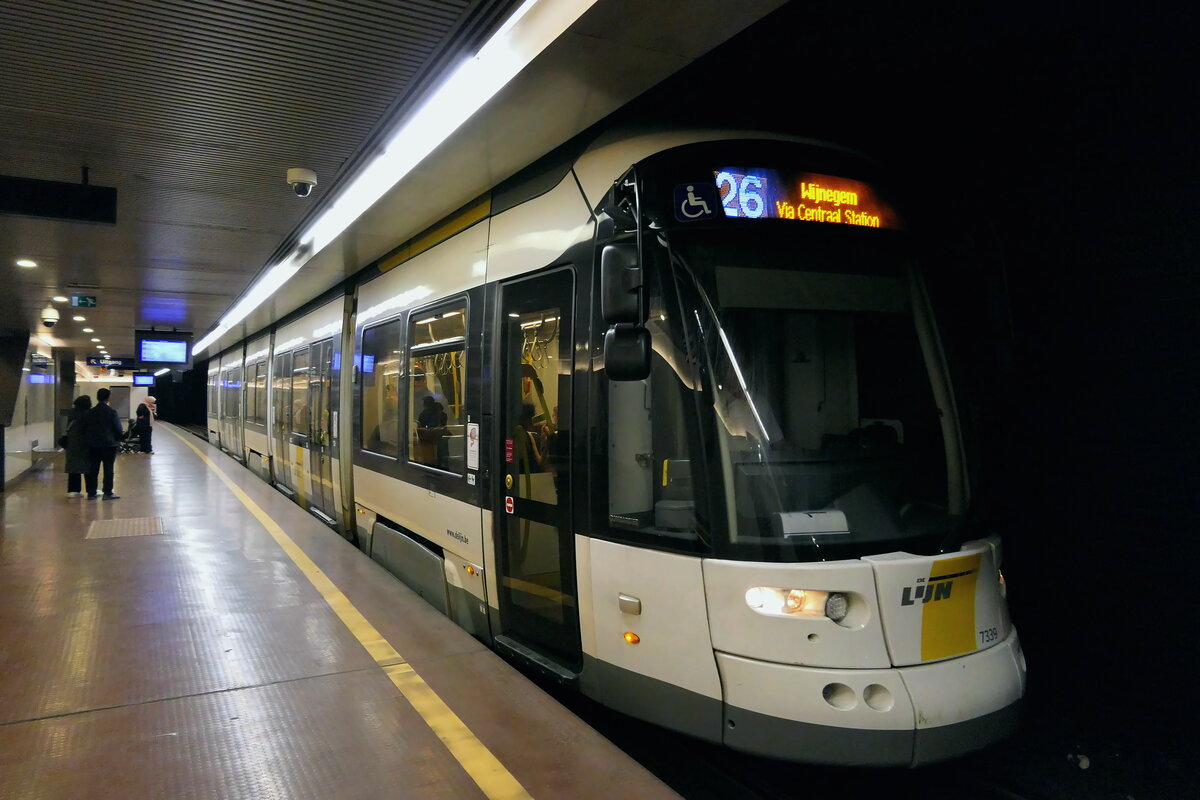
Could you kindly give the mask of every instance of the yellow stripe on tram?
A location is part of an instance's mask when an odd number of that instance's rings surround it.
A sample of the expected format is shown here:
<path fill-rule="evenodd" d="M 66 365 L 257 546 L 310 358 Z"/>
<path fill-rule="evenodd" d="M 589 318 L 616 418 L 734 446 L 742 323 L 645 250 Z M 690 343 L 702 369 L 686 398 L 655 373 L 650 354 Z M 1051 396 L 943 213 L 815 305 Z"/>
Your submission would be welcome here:
<path fill-rule="evenodd" d="M 376 662 L 408 702 L 441 741 L 486 796 L 495 800 L 531 800 L 531 795 L 446 704 L 281 527 L 199 448 L 170 426 L 163 424 L 163 429 L 167 430 L 198 455 L 261 524 L 322 596 L 329 606 Z"/>
<path fill-rule="evenodd" d="M 925 588 L 925 593 L 934 593 L 932 601 L 924 604 L 922 614 L 921 660 L 926 661 L 943 659 L 974 651 L 976 630 L 975 619 L 976 589 L 981 554 L 969 554 L 934 561 Z M 940 575 L 946 580 L 938 580 Z"/>

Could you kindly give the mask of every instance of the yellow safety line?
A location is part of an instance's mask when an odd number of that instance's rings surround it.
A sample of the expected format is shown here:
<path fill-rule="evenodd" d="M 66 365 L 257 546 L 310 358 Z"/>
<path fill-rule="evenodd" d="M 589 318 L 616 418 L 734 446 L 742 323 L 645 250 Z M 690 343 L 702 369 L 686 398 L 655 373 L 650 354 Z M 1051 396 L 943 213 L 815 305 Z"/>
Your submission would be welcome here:
<path fill-rule="evenodd" d="M 496 800 L 532 800 L 530 794 L 350 601 L 279 525 L 201 450 L 169 425 L 162 426 L 199 456 L 262 525 L 323 597 L 330 607 L 373 658 L 408 702 L 443 743 L 469 776 L 487 797 Z"/>

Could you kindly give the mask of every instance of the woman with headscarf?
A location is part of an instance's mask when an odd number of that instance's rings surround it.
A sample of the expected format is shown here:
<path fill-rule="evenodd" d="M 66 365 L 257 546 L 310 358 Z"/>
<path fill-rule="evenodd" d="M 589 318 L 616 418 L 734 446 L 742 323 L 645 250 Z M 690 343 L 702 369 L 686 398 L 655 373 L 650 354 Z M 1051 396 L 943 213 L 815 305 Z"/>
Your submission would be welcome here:
<path fill-rule="evenodd" d="M 90 448 L 84 436 L 82 419 L 92 405 L 91 396 L 84 395 L 76 398 L 69 416 L 68 427 L 63 437 L 66 454 L 64 470 L 68 475 L 68 497 L 82 496 L 82 477 L 90 470 Z"/>
<path fill-rule="evenodd" d="M 156 415 L 156 399 L 152 396 L 147 396 L 144 402 L 137 407 L 136 411 L 135 432 L 139 439 L 140 445 L 140 452 L 147 454 L 153 454 L 152 444 L 153 420 Z"/>

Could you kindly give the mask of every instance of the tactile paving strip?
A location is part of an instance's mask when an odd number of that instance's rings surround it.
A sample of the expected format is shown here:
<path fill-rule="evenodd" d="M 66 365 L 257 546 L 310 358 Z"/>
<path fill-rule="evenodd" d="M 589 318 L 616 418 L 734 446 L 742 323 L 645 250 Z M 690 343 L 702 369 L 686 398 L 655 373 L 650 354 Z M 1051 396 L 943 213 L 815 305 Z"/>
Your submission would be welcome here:
<path fill-rule="evenodd" d="M 100 539 L 124 537 L 154 535 L 160 535 L 164 533 L 163 525 L 161 517 L 140 517 L 132 518 L 93 521 L 89 527 L 85 539 Z"/>

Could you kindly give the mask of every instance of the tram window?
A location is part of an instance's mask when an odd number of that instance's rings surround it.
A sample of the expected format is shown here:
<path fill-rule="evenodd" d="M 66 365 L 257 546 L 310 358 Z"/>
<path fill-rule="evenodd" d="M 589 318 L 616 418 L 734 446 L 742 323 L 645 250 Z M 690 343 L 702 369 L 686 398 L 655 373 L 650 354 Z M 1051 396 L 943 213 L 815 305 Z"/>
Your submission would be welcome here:
<path fill-rule="evenodd" d="M 399 428 L 399 378 L 401 359 L 400 333 L 402 324 L 398 320 L 364 329 L 360 367 L 363 445 L 365 450 L 392 457 L 398 456 Z"/>
<path fill-rule="evenodd" d="M 291 413 L 291 353 L 285 353 L 275 357 L 273 380 L 274 426 L 278 436 L 285 436 L 288 430 Z M 281 439 L 278 445 L 282 448 L 285 443 L 285 439 Z"/>
<path fill-rule="evenodd" d="M 233 385 L 233 372 L 231 370 L 223 373 L 220 385 L 220 419 L 227 420 L 234 416 L 234 408 L 235 408 L 232 389 Z"/>
<path fill-rule="evenodd" d="M 512 321 L 517 326 L 511 346 L 514 359 L 519 352 L 519 364 L 511 365 L 509 375 L 519 385 L 506 387 L 505 391 L 513 405 L 507 435 L 514 444 L 515 490 L 520 497 L 551 505 L 566 503 L 570 484 L 569 435 L 570 415 L 572 354 L 569 325 L 570 311 L 564 323 L 563 307 L 555 305 L 524 311 Z"/>
<path fill-rule="evenodd" d="M 210 373 L 208 383 L 208 415 L 214 417 L 218 415 L 219 406 L 218 403 L 218 373 Z"/>
<path fill-rule="evenodd" d="M 252 367 L 250 371 L 252 378 L 248 375 L 247 388 L 248 393 L 247 402 L 247 411 L 248 421 L 262 425 L 266 423 L 266 362 L 259 362 Z"/>
<path fill-rule="evenodd" d="M 236 420 L 240 417 L 241 411 L 240 403 L 241 397 L 242 370 L 240 368 L 228 371 L 225 385 L 226 389 L 226 395 L 223 407 L 223 414 L 225 418 Z"/>
<path fill-rule="evenodd" d="M 625 382 L 601 381 L 607 390 L 608 412 L 608 522 L 613 532 L 639 532 L 659 539 L 697 540 L 704 512 L 697 509 L 695 489 L 700 475 L 693 481 L 694 404 L 689 387 L 695 384 L 684 346 L 673 333 L 667 311 L 661 300 L 661 289 L 655 286 L 651 288 L 652 306 L 647 325 L 652 341 L 651 375 L 646 380 Z"/>
<path fill-rule="evenodd" d="M 267 420 L 267 379 L 268 365 L 266 361 L 262 361 L 257 366 L 255 379 L 257 387 L 255 410 L 255 420 L 260 424 L 265 425 Z"/>
<path fill-rule="evenodd" d="M 331 339 L 313 345 L 314 359 L 313 378 L 310 384 L 310 406 L 314 439 L 317 444 L 324 446 L 331 444 L 330 429 L 330 405 L 331 383 L 332 345 Z"/>
<path fill-rule="evenodd" d="M 254 411 L 256 386 L 254 380 L 254 365 L 250 365 L 246 369 L 245 394 L 245 413 L 247 423 L 253 422 L 253 415 Z"/>
<path fill-rule="evenodd" d="M 245 422 L 253 422 L 253 417 L 255 400 L 254 365 L 250 365 L 245 368 L 244 398 L 245 406 Z"/>
<path fill-rule="evenodd" d="M 466 317 L 465 305 L 442 310 L 413 312 L 409 332 L 409 457 L 412 462 L 460 474 L 464 473 L 466 449 L 465 428 L 464 372 Z"/>
<path fill-rule="evenodd" d="M 294 351 L 293 358 L 292 381 L 292 399 L 291 430 L 293 434 L 307 437 L 310 433 L 310 423 L 311 411 L 309 407 L 308 388 L 310 378 L 309 369 L 310 354 L 308 348 Z"/>

